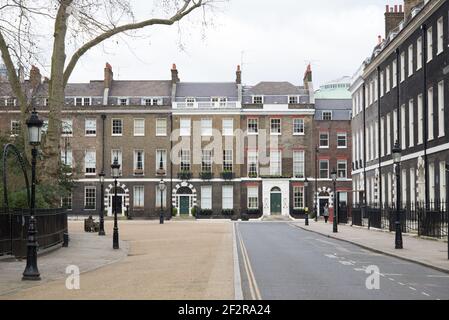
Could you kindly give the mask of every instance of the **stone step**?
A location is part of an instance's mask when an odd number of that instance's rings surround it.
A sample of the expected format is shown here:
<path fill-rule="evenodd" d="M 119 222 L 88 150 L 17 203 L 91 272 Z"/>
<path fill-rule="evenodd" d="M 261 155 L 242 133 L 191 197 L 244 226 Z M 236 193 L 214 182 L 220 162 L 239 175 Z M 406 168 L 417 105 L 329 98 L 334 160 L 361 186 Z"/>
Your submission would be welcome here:
<path fill-rule="evenodd" d="M 264 216 L 262 219 L 262 221 L 291 221 L 290 217 L 286 216 L 278 215 L 274 215 L 270 216 Z"/>
<path fill-rule="evenodd" d="M 172 217 L 172 221 L 195 221 L 196 219 L 195 217 L 187 215 L 182 215 L 180 216 Z"/>

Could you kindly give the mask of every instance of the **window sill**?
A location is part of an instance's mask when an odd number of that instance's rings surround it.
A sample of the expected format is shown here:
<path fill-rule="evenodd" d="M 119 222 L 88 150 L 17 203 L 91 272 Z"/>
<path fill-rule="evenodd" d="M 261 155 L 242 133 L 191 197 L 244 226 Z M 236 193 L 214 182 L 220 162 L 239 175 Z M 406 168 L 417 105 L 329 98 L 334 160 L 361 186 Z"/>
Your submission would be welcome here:
<path fill-rule="evenodd" d="M 305 136 L 305 133 L 293 133 L 293 136 Z"/>
<path fill-rule="evenodd" d="M 96 133 L 94 136 L 93 134 L 91 135 L 86 134 L 85 137 L 96 137 Z"/>
<path fill-rule="evenodd" d="M 112 137 L 121 137 L 124 135 L 122 134 L 112 134 Z"/>
<path fill-rule="evenodd" d="M 251 132 L 246 133 L 249 135 L 255 136 L 259 135 L 258 131 L 257 133 Z"/>
<path fill-rule="evenodd" d="M 319 149 L 329 149 L 329 146 L 323 147 L 325 146 L 320 146 Z"/>
<path fill-rule="evenodd" d="M 348 149 L 348 147 L 346 146 L 344 147 L 337 147 L 337 149 Z"/>
<path fill-rule="evenodd" d="M 145 137 L 145 135 L 143 134 L 134 134 L 134 137 Z"/>
<path fill-rule="evenodd" d="M 95 176 L 98 174 L 94 173 L 85 173 L 85 176 Z"/>

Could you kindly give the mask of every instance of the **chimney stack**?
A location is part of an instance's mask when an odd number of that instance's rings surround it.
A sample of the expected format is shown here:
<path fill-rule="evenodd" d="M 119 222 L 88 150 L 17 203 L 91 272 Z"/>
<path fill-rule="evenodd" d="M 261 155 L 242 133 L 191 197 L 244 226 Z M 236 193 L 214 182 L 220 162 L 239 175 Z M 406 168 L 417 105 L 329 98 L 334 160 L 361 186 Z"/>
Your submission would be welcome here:
<path fill-rule="evenodd" d="M 310 85 L 312 82 L 312 73 L 311 64 L 308 64 L 306 71 L 304 75 L 304 86 L 306 90 L 308 90 L 310 89 Z"/>
<path fill-rule="evenodd" d="M 237 66 L 236 77 L 236 83 L 239 85 L 243 84 L 242 83 L 242 73 L 240 65 Z"/>
<path fill-rule="evenodd" d="M 424 2 L 424 0 L 404 0 L 404 10 L 405 18 L 407 21 L 411 19 L 411 13 L 414 8 L 423 4 Z"/>
<path fill-rule="evenodd" d="M 110 89 L 112 85 L 113 79 L 113 75 L 112 66 L 108 63 L 107 62 L 104 71 L 104 87 Z"/>
<path fill-rule="evenodd" d="M 404 19 L 404 15 L 403 6 L 401 5 L 394 5 L 394 7 L 389 5 L 386 5 L 385 20 L 385 37 L 387 38 L 390 32 L 397 28 L 399 25 Z"/>
<path fill-rule="evenodd" d="M 172 79 L 172 83 L 175 84 L 180 82 L 180 80 L 178 76 L 178 72 L 176 64 L 173 64 L 171 71 Z"/>
<path fill-rule="evenodd" d="M 42 81 L 42 77 L 40 71 L 36 66 L 32 65 L 30 73 L 30 82 L 31 86 L 34 90 L 38 88 Z"/>

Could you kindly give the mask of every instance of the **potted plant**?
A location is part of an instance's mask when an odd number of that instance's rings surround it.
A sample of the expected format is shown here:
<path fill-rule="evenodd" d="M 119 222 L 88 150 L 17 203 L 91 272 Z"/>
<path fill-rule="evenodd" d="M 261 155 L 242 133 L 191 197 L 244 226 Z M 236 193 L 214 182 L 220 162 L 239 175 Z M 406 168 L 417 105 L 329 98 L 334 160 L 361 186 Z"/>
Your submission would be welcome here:
<path fill-rule="evenodd" d="M 175 217 L 178 215 L 178 209 L 177 208 L 173 208 L 172 211 L 172 216 Z"/>
<path fill-rule="evenodd" d="M 224 171 L 223 171 L 221 175 L 222 177 L 222 179 L 226 180 L 230 180 L 234 179 L 234 173 L 232 171 L 226 170 Z"/>
<path fill-rule="evenodd" d="M 207 171 L 205 172 L 201 172 L 200 174 L 200 178 L 203 180 L 211 180 L 213 177 L 213 173 L 211 172 L 207 172 Z"/>
<path fill-rule="evenodd" d="M 189 171 L 180 171 L 182 172 L 178 173 L 178 178 L 182 180 L 190 180 L 192 176 L 192 173 Z"/>

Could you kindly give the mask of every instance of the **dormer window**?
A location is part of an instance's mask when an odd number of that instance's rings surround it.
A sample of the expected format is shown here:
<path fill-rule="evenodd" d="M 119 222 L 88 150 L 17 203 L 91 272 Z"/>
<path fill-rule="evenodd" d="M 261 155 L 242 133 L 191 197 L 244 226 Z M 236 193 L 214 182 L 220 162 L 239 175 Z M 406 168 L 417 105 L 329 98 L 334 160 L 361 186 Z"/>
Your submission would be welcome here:
<path fill-rule="evenodd" d="M 211 100 L 211 101 L 214 105 L 219 104 L 219 107 L 225 107 L 227 102 L 227 98 L 225 97 L 213 97 Z"/>
<path fill-rule="evenodd" d="M 159 106 L 163 105 L 163 99 L 161 98 L 146 98 L 142 99 L 142 105 L 149 106 L 154 106 L 158 105 Z"/>
<path fill-rule="evenodd" d="M 77 97 L 73 100 L 75 100 L 75 105 L 78 106 L 90 106 L 91 104 L 91 98 L 89 97 Z"/>
<path fill-rule="evenodd" d="M 123 106 L 127 106 L 129 103 L 129 99 L 127 98 L 118 98 L 118 105 Z"/>
<path fill-rule="evenodd" d="M 253 104 L 263 104 L 263 100 L 264 102 L 263 96 L 253 96 Z"/>
<path fill-rule="evenodd" d="M 192 108 L 193 108 L 196 101 L 196 99 L 192 97 L 189 97 L 185 99 L 185 100 L 187 107 Z"/>
<path fill-rule="evenodd" d="M 16 99 L 14 98 L 7 98 L 5 102 L 6 106 L 8 107 L 12 107 L 16 106 Z"/>
<path fill-rule="evenodd" d="M 330 111 L 323 111 L 322 116 L 322 120 L 327 121 L 331 121 L 332 119 L 332 112 Z"/>
<path fill-rule="evenodd" d="M 299 103 L 299 99 L 298 96 L 289 96 L 289 104 L 297 104 Z"/>

